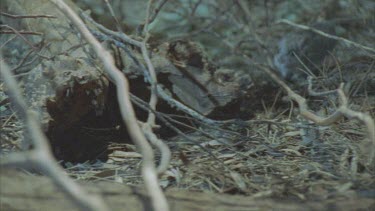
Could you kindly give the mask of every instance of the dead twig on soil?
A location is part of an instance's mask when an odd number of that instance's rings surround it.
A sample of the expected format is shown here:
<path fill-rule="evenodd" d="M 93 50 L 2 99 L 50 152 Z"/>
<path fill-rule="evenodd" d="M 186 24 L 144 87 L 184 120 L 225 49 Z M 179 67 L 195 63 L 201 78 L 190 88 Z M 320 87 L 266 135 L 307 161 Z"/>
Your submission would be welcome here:
<path fill-rule="evenodd" d="M 337 108 L 335 112 L 327 117 L 321 117 L 317 115 L 310 111 L 307 104 L 307 100 L 300 95 L 295 92 L 273 72 L 269 68 L 259 65 L 260 68 L 264 71 L 277 83 L 286 91 L 289 97 L 299 105 L 300 113 L 305 118 L 312 121 L 318 125 L 323 126 L 328 126 L 341 119 L 342 117 L 353 118 L 360 120 L 366 126 L 368 134 L 368 138 L 372 145 L 370 155 L 369 155 L 367 164 L 370 168 L 374 165 L 375 151 L 375 125 L 374 121 L 370 116 L 363 113 L 351 110 L 348 106 L 348 100 L 343 90 L 344 83 L 342 83 L 339 88 L 335 90 L 341 102 L 339 108 Z M 315 92 L 312 94 L 321 96 L 328 94 L 332 94 L 332 92 L 320 93 Z M 312 85 L 310 83 L 310 91 Z M 308 82 L 311 83 L 311 78 Z"/>

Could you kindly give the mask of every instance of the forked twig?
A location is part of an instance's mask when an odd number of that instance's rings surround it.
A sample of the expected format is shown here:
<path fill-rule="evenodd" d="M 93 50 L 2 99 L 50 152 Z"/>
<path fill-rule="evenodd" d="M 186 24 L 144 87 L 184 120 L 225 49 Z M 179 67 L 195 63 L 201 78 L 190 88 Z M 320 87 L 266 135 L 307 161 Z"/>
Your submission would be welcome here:
<path fill-rule="evenodd" d="M 374 121 L 370 116 L 363 113 L 351 110 L 348 106 L 348 100 L 343 90 L 344 83 L 342 83 L 339 88 L 335 90 L 338 95 L 340 101 L 340 105 L 338 109 L 332 114 L 327 117 L 321 117 L 317 115 L 310 111 L 307 104 L 307 100 L 295 92 L 283 81 L 273 72 L 268 68 L 259 64 L 258 66 L 265 72 L 277 83 L 285 90 L 290 98 L 298 104 L 300 110 L 300 114 L 307 119 L 312 121 L 318 125 L 323 126 L 328 126 L 341 119 L 342 117 L 353 118 L 360 120 L 366 126 L 368 134 L 369 139 L 372 144 L 371 149 L 372 147 L 368 160 L 367 165 L 371 167 L 374 163 L 375 155 L 375 125 Z M 323 96 L 321 95 L 332 94 L 332 92 L 320 93 L 315 92 L 312 94 Z M 310 83 L 310 90 L 312 85 Z M 308 81 L 311 83 L 311 80 Z"/>

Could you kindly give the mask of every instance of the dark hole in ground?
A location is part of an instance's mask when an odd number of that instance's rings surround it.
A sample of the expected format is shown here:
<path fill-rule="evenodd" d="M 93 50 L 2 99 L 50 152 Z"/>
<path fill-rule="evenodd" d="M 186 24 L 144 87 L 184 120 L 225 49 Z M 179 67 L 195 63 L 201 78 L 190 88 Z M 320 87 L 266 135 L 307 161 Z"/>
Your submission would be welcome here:
<path fill-rule="evenodd" d="M 88 161 L 95 161 L 98 159 L 105 161 L 108 157 L 109 151 L 107 150 L 108 146 L 111 142 L 126 143 L 132 143 L 124 126 L 117 101 L 116 88 L 113 84 L 110 84 L 105 108 L 102 114 L 98 116 L 94 110 L 90 112 L 74 124 L 59 130 L 59 123 L 56 123 L 57 127 L 50 129 L 47 135 L 50 140 L 54 154 L 57 159 L 65 162 L 80 163 Z M 250 119 L 249 109 L 241 110 L 240 106 L 244 107 L 244 101 L 238 100 L 228 105 L 227 107 L 218 109 L 212 113 L 209 117 L 213 119 L 231 119 L 235 118 L 242 119 Z M 131 92 L 140 98 L 145 102 L 148 103 L 150 91 L 143 79 L 139 77 L 130 81 Z M 188 118 L 184 118 L 185 114 L 176 110 L 175 108 L 171 108 L 165 101 L 159 100 L 156 110 L 166 113 L 172 114 L 175 119 L 185 124 L 192 125 L 197 124 Z M 157 125 L 161 125 L 160 129 L 154 131 L 158 136 L 165 140 L 178 134 L 166 126 L 163 122 L 157 121 Z M 147 117 L 147 112 L 146 112 L 133 103 L 138 120 L 145 121 Z M 159 82 L 168 86 L 168 82 L 165 77 L 160 77 Z M 170 123 L 183 131 L 187 132 L 188 129 L 180 127 L 177 123 Z"/>
<path fill-rule="evenodd" d="M 111 142 L 126 143 L 132 143 L 124 126 L 117 100 L 116 87 L 112 84 L 110 84 L 105 109 L 101 115 L 97 116 L 95 111 L 93 110 L 83 117 L 79 122 L 64 128 L 69 128 L 63 130 L 58 127 L 59 123 L 56 123 L 57 127 L 51 127 L 48 132 L 47 135 L 50 141 L 55 157 L 64 162 L 81 163 L 86 161 L 107 160 L 110 152 L 106 149 Z M 145 101 L 148 102 L 149 91 L 142 78 L 131 80 L 131 92 Z M 175 133 L 163 125 L 157 132 L 158 135 L 163 138 L 167 138 L 175 135 Z M 147 113 L 133 104 L 136 112 L 137 118 L 142 121 L 146 120 L 147 116 Z M 163 108 L 166 104 L 162 103 L 157 107 L 163 109 L 161 110 L 171 111 L 171 108 Z"/>

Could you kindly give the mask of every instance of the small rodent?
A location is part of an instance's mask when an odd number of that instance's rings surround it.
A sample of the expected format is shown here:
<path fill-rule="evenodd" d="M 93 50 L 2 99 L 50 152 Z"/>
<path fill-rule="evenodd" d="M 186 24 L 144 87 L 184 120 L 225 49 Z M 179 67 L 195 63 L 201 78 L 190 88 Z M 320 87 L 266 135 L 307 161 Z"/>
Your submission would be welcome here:
<path fill-rule="evenodd" d="M 310 69 L 314 74 L 318 74 L 318 68 L 322 63 L 329 52 L 333 50 L 337 42 L 336 40 L 325 37 L 310 30 L 299 30 L 301 31 L 292 32 L 287 34 L 280 40 L 278 45 L 279 51 L 274 57 L 274 65 L 282 77 L 287 80 L 297 80 L 303 77 L 306 77 L 306 73 L 301 69 L 305 69 L 304 65 Z M 311 27 L 322 31 L 326 33 L 334 35 L 335 24 L 329 23 L 318 23 L 311 26 Z"/>

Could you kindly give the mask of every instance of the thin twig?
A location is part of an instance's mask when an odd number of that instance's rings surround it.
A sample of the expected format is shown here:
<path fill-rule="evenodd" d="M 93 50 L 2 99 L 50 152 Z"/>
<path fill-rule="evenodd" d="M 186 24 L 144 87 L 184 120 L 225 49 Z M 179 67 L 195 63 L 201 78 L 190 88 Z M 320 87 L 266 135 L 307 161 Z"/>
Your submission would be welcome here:
<path fill-rule="evenodd" d="M 16 19 L 34 18 L 56 18 L 56 16 L 48 15 L 15 15 L 3 12 L 0 12 L 0 15 L 11 18 Z"/>
<path fill-rule="evenodd" d="M 19 31 L 7 25 L 0 25 L 0 27 L 8 28 L 9 29 L 15 33 L 13 34 L 16 34 L 26 42 L 29 46 L 35 50 L 37 49 L 34 45 L 21 34 L 20 35 Z"/>
<path fill-rule="evenodd" d="M 134 39 L 133 39 L 124 33 L 119 32 L 115 32 L 106 28 L 103 26 L 97 23 L 90 17 L 87 14 L 83 13 L 81 14 L 83 18 L 91 23 L 100 30 L 107 34 L 108 34 L 114 37 L 132 45 L 134 45 L 138 47 L 141 47 L 142 43 L 141 42 Z"/>
<path fill-rule="evenodd" d="M 153 128 L 156 127 L 155 119 L 155 115 L 151 112 L 149 112 L 148 118 L 146 124 L 142 124 L 142 129 L 150 143 L 157 147 L 161 153 L 161 161 L 157 169 L 158 174 L 160 174 L 167 170 L 169 166 L 170 161 L 171 157 L 171 153 L 169 147 L 153 133 Z M 157 98 L 156 87 L 157 83 L 157 79 L 154 67 L 149 56 L 147 48 L 147 42 L 149 38 L 149 33 L 147 28 L 148 26 L 148 22 L 150 14 L 151 6 L 153 0 L 150 0 L 147 7 L 146 23 L 144 29 L 145 33 L 145 37 L 142 42 L 140 48 L 141 46 L 142 56 L 144 57 L 150 77 L 151 81 L 150 80 L 151 88 L 151 95 L 149 105 L 156 111 Z M 120 37 L 128 37 L 122 30 L 118 20 L 115 15 L 111 5 L 109 4 L 108 0 L 105 0 L 106 4 L 110 11 L 112 16 L 117 23 L 117 28 L 120 33 Z M 135 40 L 131 40 L 132 42 L 136 42 Z"/>
<path fill-rule="evenodd" d="M 164 5 L 168 0 L 160 0 L 157 4 L 156 8 L 154 10 L 153 14 L 152 14 L 150 18 L 149 16 L 148 23 L 149 24 L 150 24 L 154 21 Z"/>
<path fill-rule="evenodd" d="M 12 37 L 3 43 L 2 44 L 0 47 L 0 49 L 1 49 L 13 40 L 18 36 L 16 35 Z"/>
<path fill-rule="evenodd" d="M 288 20 L 284 19 L 280 20 L 279 19 L 278 23 L 284 23 L 304 30 L 309 30 L 314 32 L 325 37 L 327 37 L 331 39 L 335 39 L 336 40 L 341 41 L 349 45 L 356 46 L 354 47 L 360 48 L 364 50 L 369 51 L 373 53 L 375 53 L 375 49 L 370 47 L 365 46 L 344 38 L 326 33 L 320 30 L 315 29 L 304 25 L 294 23 Z"/>
<path fill-rule="evenodd" d="M 18 31 L 18 34 L 30 35 L 34 35 L 41 36 L 43 35 L 43 33 L 30 31 Z M 13 31 L 0 31 L 0 34 L 17 34 Z"/>
<path fill-rule="evenodd" d="M 130 101 L 129 92 L 129 84 L 127 79 L 115 65 L 111 54 L 106 50 L 103 47 L 90 32 L 79 17 L 74 13 L 70 7 L 60 0 L 49 0 L 53 3 L 69 18 L 82 35 L 92 47 L 103 64 L 104 69 L 110 78 L 114 83 L 116 85 L 119 105 L 121 114 L 130 136 L 137 147 L 140 151 L 143 157 L 142 174 L 146 188 L 150 196 L 153 208 L 159 211 L 169 210 L 166 199 L 159 185 L 156 170 L 154 164 L 154 154 L 151 148 L 137 123 L 137 120 L 134 109 Z"/>
<path fill-rule="evenodd" d="M 154 0 L 149 0 L 147 8 L 146 21 L 145 20 L 144 30 L 145 36 L 141 46 L 142 55 L 146 63 L 148 71 L 150 76 L 151 82 L 151 94 L 149 102 L 150 109 L 156 110 L 156 106 L 158 101 L 157 88 L 157 83 L 158 85 L 155 69 L 151 61 L 147 48 L 147 42 L 150 36 L 148 28 L 150 14 L 151 10 L 151 6 Z M 162 173 L 167 170 L 171 157 L 171 153 L 169 147 L 163 142 L 159 139 L 157 137 L 153 132 L 153 128 L 154 128 L 156 124 L 155 122 L 156 118 L 154 112 L 149 112 L 147 122 L 142 128 L 148 139 L 152 144 L 158 148 L 161 153 L 162 157 L 160 164 L 158 167 L 158 174 Z"/>
<path fill-rule="evenodd" d="M 119 21 L 116 16 L 112 7 L 108 0 L 104 0 L 106 4 L 106 5 L 110 12 L 112 17 L 115 21 L 116 23 L 117 29 L 119 32 L 123 32 L 121 28 L 120 22 Z"/>
<path fill-rule="evenodd" d="M 157 78 L 154 67 L 149 56 L 147 48 L 147 42 L 149 38 L 150 35 L 148 29 L 149 18 L 151 10 L 151 7 L 153 0 L 149 0 L 147 8 L 147 12 L 146 19 L 144 27 L 145 38 L 144 39 L 141 46 L 142 56 L 144 57 L 150 77 L 151 81 L 151 94 L 149 103 L 150 107 L 154 110 L 156 110 L 156 106 L 158 98 L 157 97 Z M 155 123 L 155 115 L 151 112 L 149 112 L 147 122 L 150 126 L 152 128 Z"/>

